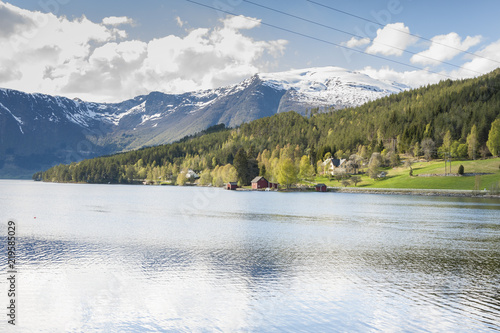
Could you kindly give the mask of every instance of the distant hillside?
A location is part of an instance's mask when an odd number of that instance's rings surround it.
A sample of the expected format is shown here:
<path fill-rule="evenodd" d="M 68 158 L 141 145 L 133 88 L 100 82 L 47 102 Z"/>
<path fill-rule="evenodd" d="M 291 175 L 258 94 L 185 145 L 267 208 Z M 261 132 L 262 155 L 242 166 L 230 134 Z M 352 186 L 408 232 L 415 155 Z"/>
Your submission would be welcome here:
<path fill-rule="evenodd" d="M 162 179 L 174 179 L 185 168 L 208 172 L 219 166 L 232 163 L 241 148 L 246 152 L 248 160 L 256 159 L 260 167 L 272 178 L 276 168 L 272 161 L 278 162 L 282 159 L 289 158 L 298 166 L 300 158 L 306 154 L 313 165 L 328 153 L 347 158 L 354 153 L 366 159 L 375 151 L 393 151 L 397 153 L 419 153 L 419 147 L 426 138 L 432 140 L 433 147 L 437 148 L 442 145 L 445 134 L 449 131 L 451 135 L 450 141 L 455 147 L 464 146 L 474 125 L 477 129 L 477 137 L 474 154 L 488 154 L 485 145 L 492 122 L 500 116 L 500 68 L 493 72 L 475 79 L 454 81 L 447 80 L 435 85 L 391 95 L 360 106 L 327 113 L 314 113 L 309 117 L 292 112 L 282 113 L 243 124 L 237 129 L 220 131 L 195 137 L 175 143 L 112 156 L 84 161 L 70 166 L 60 166 L 49 170 L 43 174 L 43 179 L 50 181 L 119 182 L 125 183 L 137 178 L 144 179 L 154 178 L 156 174 L 162 173 Z M 464 157 L 464 150 L 453 152 Z M 438 149 L 433 149 L 432 154 L 436 155 Z"/>
<path fill-rule="evenodd" d="M 233 127 L 257 119 L 292 110 L 305 114 L 307 109 L 318 108 L 342 108 L 360 105 L 371 100 L 407 89 L 401 84 L 376 80 L 366 75 L 334 67 L 324 67 L 269 74 L 257 74 L 238 84 L 214 89 L 177 94 L 167 94 L 155 92 L 119 103 L 94 103 L 61 97 L 27 93 L 6 89 L 0 89 L 0 177 L 19 177 L 61 163 L 68 163 L 105 154 L 109 154 L 172 142 L 220 123 Z"/>

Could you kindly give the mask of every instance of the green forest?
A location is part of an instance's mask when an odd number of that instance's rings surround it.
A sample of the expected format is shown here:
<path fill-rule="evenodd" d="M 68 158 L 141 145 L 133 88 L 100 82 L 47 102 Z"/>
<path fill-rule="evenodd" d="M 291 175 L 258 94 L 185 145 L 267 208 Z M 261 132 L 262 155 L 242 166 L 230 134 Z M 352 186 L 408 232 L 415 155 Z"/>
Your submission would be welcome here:
<path fill-rule="evenodd" d="M 500 68 L 488 74 L 474 79 L 453 81 L 449 80 L 379 99 L 360 106 L 336 111 L 320 112 L 316 109 L 309 110 L 306 117 L 292 111 L 256 120 L 233 129 L 227 128 L 222 124 L 174 143 L 86 160 L 68 165 L 58 165 L 48 170 L 34 174 L 32 179 L 54 182 L 116 183 L 129 184 L 136 183 L 177 184 L 182 185 L 191 180 L 188 170 L 192 170 L 199 175 L 198 184 L 205 185 L 223 186 L 225 182 L 236 181 L 246 186 L 254 176 L 260 175 L 288 187 L 323 173 L 322 161 L 330 157 L 348 160 L 354 174 L 361 167 L 399 166 L 402 157 L 433 159 L 448 156 L 457 159 L 474 159 L 500 155 Z"/>

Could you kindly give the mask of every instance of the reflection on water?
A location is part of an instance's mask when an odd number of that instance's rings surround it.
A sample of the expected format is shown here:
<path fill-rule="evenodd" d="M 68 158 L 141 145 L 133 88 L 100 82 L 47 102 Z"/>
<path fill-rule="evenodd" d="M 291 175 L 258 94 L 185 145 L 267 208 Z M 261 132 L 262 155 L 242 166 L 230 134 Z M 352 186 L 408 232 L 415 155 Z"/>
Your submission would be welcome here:
<path fill-rule="evenodd" d="M 6 230 L 6 219 L 15 218 L 19 225 L 19 331 L 71 332 L 94 331 L 309 331 L 362 331 L 483 332 L 500 331 L 500 201 L 463 198 L 447 198 L 328 193 L 271 193 L 235 192 L 212 189 L 128 186 L 70 185 L 2 181 L 0 200 L 2 229 Z M 5 243 L 1 243 L 1 252 L 5 253 Z"/>

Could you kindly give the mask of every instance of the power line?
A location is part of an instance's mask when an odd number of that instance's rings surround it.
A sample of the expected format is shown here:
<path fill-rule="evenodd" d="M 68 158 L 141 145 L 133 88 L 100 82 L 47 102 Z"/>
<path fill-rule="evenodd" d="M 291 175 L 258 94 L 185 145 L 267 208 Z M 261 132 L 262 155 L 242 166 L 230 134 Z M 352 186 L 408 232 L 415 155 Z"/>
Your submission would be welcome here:
<path fill-rule="evenodd" d="M 291 17 L 297 19 L 322 27 L 335 31 L 343 33 L 357 38 L 364 39 L 365 37 L 348 32 L 340 29 L 311 20 L 282 11 L 247 0 L 243 0 L 244 2 L 272 11 Z M 391 45 L 375 41 L 370 39 L 374 44 L 384 45 L 384 46 L 420 57 L 424 58 L 441 63 L 454 67 L 476 73 L 477 74 L 482 75 L 483 73 L 444 61 L 439 60 L 428 56 L 423 55 Z"/>
<path fill-rule="evenodd" d="M 382 27 L 386 27 L 390 29 L 430 42 L 439 45 L 453 49 L 457 51 L 471 55 L 500 64 L 500 61 L 495 60 L 481 55 L 449 45 L 438 42 L 409 32 L 387 26 L 375 21 L 344 11 L 337 8 L 325 5 L 312 0 L 306 0 L 309 2 L 322 7 L 353 17 L 369 22 Z"/>
<path fill-rule="evenodd" d="M 307 38 L 342 48 L 367 55 L 376 58 L 391 62 L 408 67 L 444 77 L 456 80 L 458 78 L 445 74 L 432 71 L 427 69 L 412 65 L 399 61 L 380 56 L 373 54 L 368 53 L 364 51 L 360 50 L 336 43 L 319 38 L 306 34 L 289 29 L 270 24 L 258 19 L 255 19 L 230 12 L 225 10 L 201 3 L 193 0 L 184 0 L 190 3 L 234 16 L 241 16 L 248 20 L 254 21 L 266 26 L 274 28 L 280 30 L 303 37 Z"/>

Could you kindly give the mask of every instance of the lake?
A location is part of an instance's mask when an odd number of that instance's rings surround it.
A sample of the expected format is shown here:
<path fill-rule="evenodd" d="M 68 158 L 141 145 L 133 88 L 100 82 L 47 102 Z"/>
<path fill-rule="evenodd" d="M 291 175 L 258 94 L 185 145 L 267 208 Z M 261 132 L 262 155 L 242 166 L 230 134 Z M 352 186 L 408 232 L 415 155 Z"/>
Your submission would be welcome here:
<path fill-rule="evenodd" d="M 10 326 L 7 322 L 7 222 L 12 219 L 16 224 L 16 327 L 18 332 L 157 332 L 297 332 L 500 332 L 500 200 L 482 199 L 364 194 L 248 192 L 192 187 L 55 184 L 3 180 L 0 184 L 0 221 L 3 237 L 0 246 L 2 258 L 1 331 Z"/>

